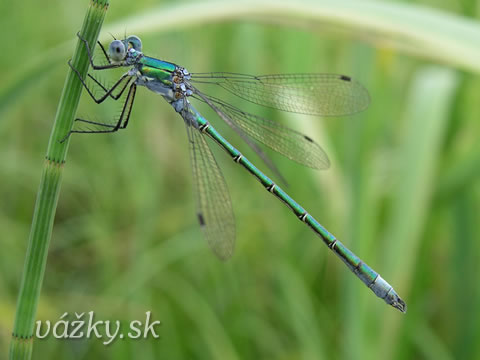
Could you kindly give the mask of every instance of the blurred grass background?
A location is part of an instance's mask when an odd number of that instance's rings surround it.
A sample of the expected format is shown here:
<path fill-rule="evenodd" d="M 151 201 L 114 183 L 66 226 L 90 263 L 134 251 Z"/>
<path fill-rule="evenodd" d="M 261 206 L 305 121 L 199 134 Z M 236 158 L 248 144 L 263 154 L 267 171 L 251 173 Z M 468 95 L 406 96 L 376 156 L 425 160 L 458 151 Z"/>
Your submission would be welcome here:
<path fill-rule="evenodd" d="M 320 119 L 276 112 L 235 100 L 236 105 L 283 122 L 309 134 L 327 150 L 333 165 L 329 171 L 314 172 L 273 154 L 290 185 L 287 191 L 344 243 L 387 279 L 408 303 L 408 314 L 401 315 L 371 294 L 317 238 L 259 184 L 221 152 L 214 150 L 227 178 L 237 219 L 237 248 L 233 259 L 223 264 L 211 254 L 197 225 L 184 123 L 162 99 L 144 89 L 139 89 L 129 129 L 113 135 L 74 136 L 70 147 L 37 318 L 54 322 L 65 312 L 95 311 L 97 319 L 142 320 L 149 309 L 161 323 L 160 339 L 118 340 L 107 348 L 97 339 L 67 340 L 35 340 L 34 359 L 187 359 L 382 359 L 451 359 L 480 357 L 477 274 L 479 270 L 480 148 L 480 83 L 476 66 L 479 43 L 457 50 L 455 41 L 439 35 L 436 53 L 422 35 L 449 33 L 450 21 L 431 23 L 430 19 L 450 13 L 456 23 L 469 25 L 480 16 L 480 2 L 471 0 L 363 2 L 374 10 L 376 4 L 397 14 L 400 26 L 404 10 L 417 15 L 407 26 L 426 46 L 368 28 L 370 23 L 396 23 L 380 11 L 355 27 L 327 18 L 307 18 L 300 14 L 316 10 L 313 2 L 297 1 L 298 12 L 282 15 L 221 16 L 230 3 L 224 2 L 218 14 L 198 13 L 199 23 L 189 25 L 191 3 L 145 0 L 133 2 L 113 0 L 104 25 L 103 40 L 111 28 L 117 37 L 133 33 L 142 37 L 145 53 L 180 64 L 192 72 L 225 71 L 252 73 L 331 72 L 354 76 L 368 88 L 373 101 L 366 112 L 347 118 Z M 76 33 L 80 26 L 87 3 L 54 1 L 46 2 L 25 1 L 21 7 L 4 1 L 0 5 L 2 43 L 0 95 L 0 222 L 2 250 L 0 254 L 0 354 L 7 353 L 34 203 L 46 147 Z M 109 104 L 98 109 L 85 95 L 78 115 L 109 117 L 118 109 Z M 261 168 L 265 168 L 212 113 L 204 110 L 215 125 Z M 459 49 L 471 32 L 455 33 Z M 208 9 L 212 2 L 196 2 L 197 9 Z M 150 24 L 141 13 L 159 14 Z"/>

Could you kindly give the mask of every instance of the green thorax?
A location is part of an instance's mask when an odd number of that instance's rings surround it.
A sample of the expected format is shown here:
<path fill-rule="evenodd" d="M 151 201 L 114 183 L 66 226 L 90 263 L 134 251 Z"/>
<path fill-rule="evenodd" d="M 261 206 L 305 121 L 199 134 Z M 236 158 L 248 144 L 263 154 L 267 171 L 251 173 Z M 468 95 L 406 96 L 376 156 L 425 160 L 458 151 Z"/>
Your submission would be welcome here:
<path fill-rule="evenodd" d="M 142 65 L 138 70 L 145 76 L 156 79 L 160 81 L 171 80 L 172 78 L 172 73 L 177 69 L 177 65 L 154 58 L 146 56 L 144 56 L 137 62 Z"/>

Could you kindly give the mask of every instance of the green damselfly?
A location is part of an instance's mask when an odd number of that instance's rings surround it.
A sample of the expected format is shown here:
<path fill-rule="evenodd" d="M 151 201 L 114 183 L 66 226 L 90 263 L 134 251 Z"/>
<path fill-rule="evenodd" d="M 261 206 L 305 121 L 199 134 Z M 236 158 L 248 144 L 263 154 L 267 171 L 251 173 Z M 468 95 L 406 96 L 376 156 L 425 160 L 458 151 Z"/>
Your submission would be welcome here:
<path fill-rule="evenodd" d="M 228 259 L 233 253 L 235 242 L 235 224 L 231 202 L 225 181 L 205 137 L 210 138 L 251 174 L 271 193 L 283 202 L 302 222 L 306 223 L 347 266 L 360 279 L 379 297 L 402 312 L 406 312 L 406 304 L 386 281 L 340 242 L 273 181 L 256 167 L 221 135 L 191 104 L 190 99 L 195 99 L 207 104 L 255 151 L 271 170 L 281 178 L 279 171 L 258 145 L 260 142 L 296 162 L 317 169 L 329 168 L 329 160 L 322 148 L 309 137 L 273 121 L 245 112 L 222 100 L 199 91 L 197 85 L 213 84 L 221 87 L 239 97 L 257 104 L 285 111 L 314 115 L 331 116 L 349 115 L 363 110 L 369 105 L 369 95 L 364 87 L 348 76 L 331 74 L 289 74 L 256 76 L 231 73 L 190 73 L 184 68 L 172 63 L 144 55 L 141 40 L 136 36 L 129 36 L 122 40 L 112 40 L 107 51 L 99 41 L 98 44 L 106 62 L 100 65 L 94 63 L 91 46 L 79 35 L 85 46 L 93 70 L 104 70 L 123 67 L 129 68 L 109 89 L 89 73 L 88 78 L 101 88 L 102 96 L 96 97 L 90 87 L 75 68 L 69 63 L 94 101 L 100 103 L 109 98 L 116 100 L 122 99 L 123 105 L 121 113 L 114 123 L 104 123 L 77 118 L 73 128 L 62 141 L 72 133 L 110 133 L 127 127 L 138 86 L 144 86 L 163 97 L 184 120 L 188 136 L 198 210 L 198 220 L 211 249 L 222 260 Z"/>

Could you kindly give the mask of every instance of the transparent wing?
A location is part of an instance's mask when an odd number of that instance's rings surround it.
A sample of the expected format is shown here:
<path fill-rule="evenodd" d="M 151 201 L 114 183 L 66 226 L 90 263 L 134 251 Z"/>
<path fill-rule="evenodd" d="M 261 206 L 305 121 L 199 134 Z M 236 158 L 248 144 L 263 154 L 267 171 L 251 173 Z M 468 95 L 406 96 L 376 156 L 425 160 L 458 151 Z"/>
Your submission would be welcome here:
<path fill-rule="evenodd" d="M 258 76 L 219 72 L 213 73 L 193 73 L 190 81 L 195 84 L 200 83 L 215 84 L 241 98 L 260 105 L 286 111 L 305 114 L 327 116 L 339 116 L 352 114 L 364 110 L 368 107 L 370 100 L 368 92 L 360 83 L 345 75 L 329 74 L 282 74 Z"/>
<path fill-rule="evenodd" d="M 290 159 L 306 166 L 316 169 L 327 169 L 330 165 L 329 159 L 323 149 L 309 137 L 292 129 L 270 120 L 243 111 L 219 99 L 197 92 L 197 94 L 201 96 L 200 100 L 204 100 L 209 105 L 218 113 L 222 113 L 226 115 L 234 125 L 255 140 L 267 146 Z"/>
<path fill-rule="evenodd" d="M 282 175 L 279 170 L 271 159 L 253 139 L 253 138 L 240 128 L 233 119 L 215 105 L 215 101 L 222 101 L 202 93 L 196 88 L 192 88 L 196 94 L 193 97 L 198 100 L 206 103 L 216 112 L 218 116 L 226 122 L 245 142 L 262 160 L 267 166 L 278 178 L 286 187 L 288 184 L 286 180 Z"/>
<path fill-rule="evenodd" d="M 216 161 L 208 145 L 204 136 L 196 129 L 192 126 L 187 125 L 187 129 L 190 145 L 190 152 L 194 181 L 194 189 L 196 193 L 198 210 L 197 216 L 203 232 L 211 249 L 219 259 L 226 260 L 232 256 L 235 245 L 235 221 L 231 202 L 226 182 Z"/>

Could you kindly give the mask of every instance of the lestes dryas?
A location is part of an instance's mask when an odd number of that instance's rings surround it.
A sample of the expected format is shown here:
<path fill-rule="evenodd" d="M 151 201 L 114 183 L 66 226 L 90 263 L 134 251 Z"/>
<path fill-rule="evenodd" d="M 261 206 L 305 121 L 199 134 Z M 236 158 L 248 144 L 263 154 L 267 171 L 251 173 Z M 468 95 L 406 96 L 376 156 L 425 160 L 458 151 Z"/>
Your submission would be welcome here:
<path fill-rule="evenodd" d="M 104 87 L 93 75 L 88 75 L 103 91 L 103 95 L 97 98 L 76 69 L 72 67 L 91 97 L 98 103 L 110 98 L 123 100 L 122 112 L 115 123 L 103 123 L 77 118 L 74 127 L 62 141 L 72 133 L 109 133 L 126 128 L 134 102 L 137 86 L 144 86 L 163 97 L 183 119 L 187 129 L 198 209 L 198 220 L 210 247 L 220 259 L 225 260 L 232 256 L 235 243 L 235 224 L 232 207 L 226 183 L 206 140 L 210 138 L 251 174 L 271 193 L 283 202 L 299 219 L 310 227 L 336 255 L 342 259 L 349 269 L 379 297 L 402 312 L 406 312 L 406 304 L 383 278 L 341 243 L 304 209 L 273 181 L 255 166 L 224 138 L 191 104 L 190 99 L 196 99 L 209 105 L 262 159 L 271 170 L 281 178 L 280 172 L 256 143 L 260 142 L 296 162 L 316 169 L 329 168 L 329 160 L 322 148 L 309 137 L 273 121 L 245 112 L 222 100 L 208 95 L 197 89 L 198 84 L 214 84 L 250 102 L 280 110 L 312 115 L 335 116 L 352 114 L 365 109 L 369 102 L 368 92 L 357 82 L 348 76 L 332 74 L 289 74 L 256 76 L 231 73 L 190 73 L 184 68 L 172 63 L 144 55 L 141 40 L 136 36 L 130 36 L 122 40 L 112 40 L 107 51 L 98 43 L 107 63 L 100 65 L 94 63 L 90 46 L 80 35 L 88 54 L 93 70 L 104 70 L 123 67 L 129 68 L 111 88 Z"/>

